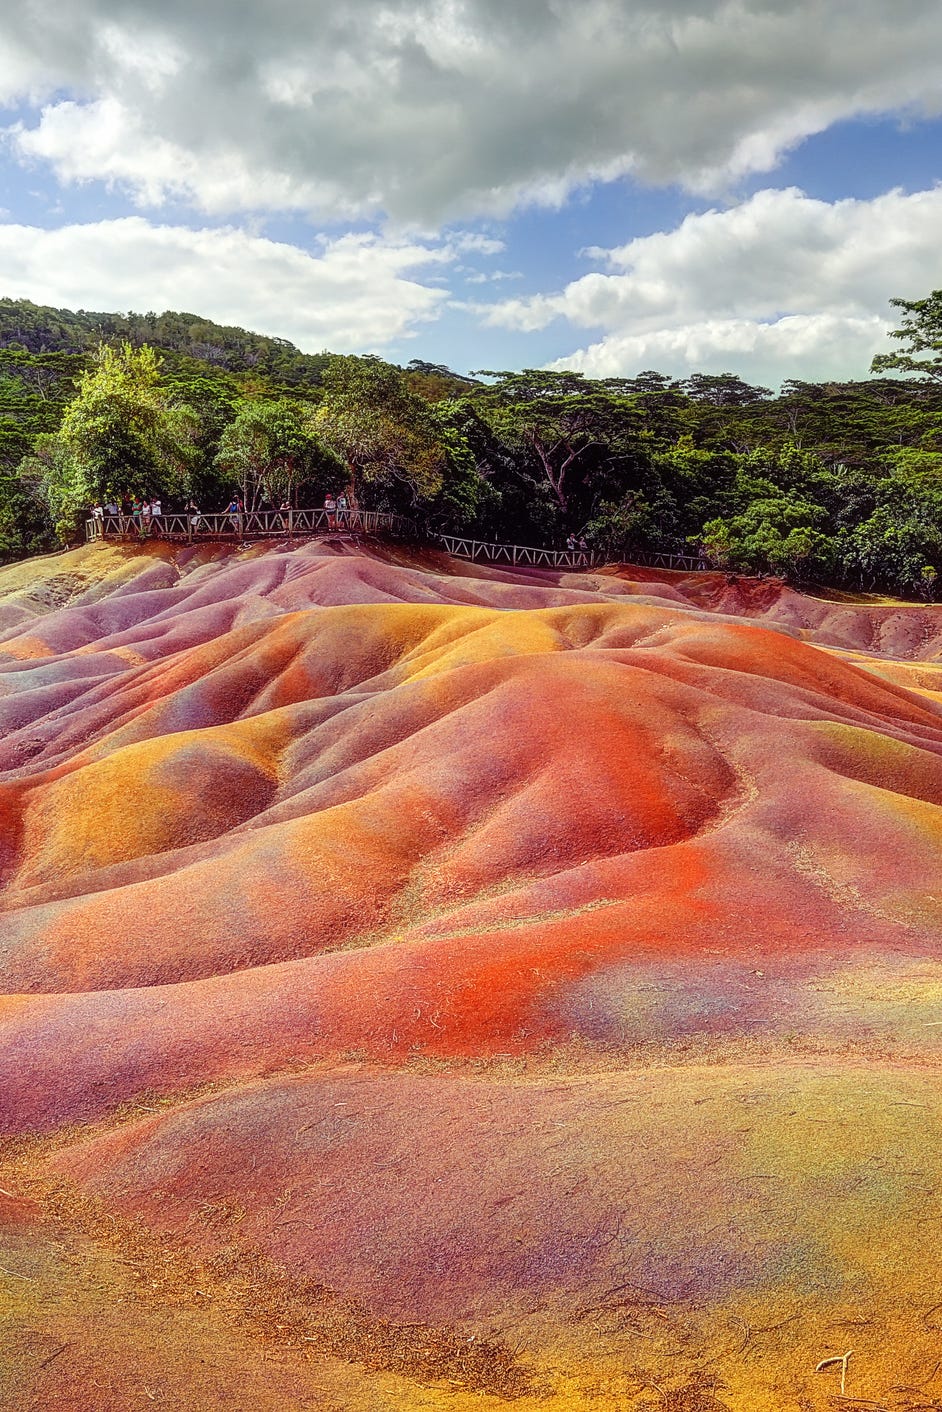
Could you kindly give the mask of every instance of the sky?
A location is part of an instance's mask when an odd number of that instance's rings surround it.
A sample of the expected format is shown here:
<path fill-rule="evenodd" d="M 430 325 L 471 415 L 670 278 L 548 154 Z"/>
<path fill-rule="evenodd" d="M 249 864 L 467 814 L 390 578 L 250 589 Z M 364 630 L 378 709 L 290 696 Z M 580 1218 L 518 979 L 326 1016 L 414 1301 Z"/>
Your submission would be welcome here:
<path fill-rule="evenodd" d="M 575 368 L 597 378 L 655 368 L 673 376 L 728 371 L 774 389 L 785 379 L 861 379 L 899 321 L 890 298 L 920 299 L 942 283 L 942 6 L 936 0 L 298 0 L 22 0 L 0 13 L 0 295 L 90 311 L 180 309 L 290 340 L 306 351 L 375 352 L 402 364 L 416 357 L 462 370 L 531 367 Z"/>

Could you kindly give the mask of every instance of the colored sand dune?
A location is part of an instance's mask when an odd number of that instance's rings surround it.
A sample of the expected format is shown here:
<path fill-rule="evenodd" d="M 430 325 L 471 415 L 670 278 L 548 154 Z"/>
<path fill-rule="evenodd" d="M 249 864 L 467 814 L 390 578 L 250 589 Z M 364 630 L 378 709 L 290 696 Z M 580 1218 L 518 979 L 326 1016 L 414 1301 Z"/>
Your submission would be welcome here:
<path fill-rule="evenodd" d="M 6 1145 L 0 1184 L 0 1405 L 18 1407 L 454 1408 L 827 1408 L 839 1392 L 895 1409 L 942 1405 L 942 1271 L 935 1245 L 942 1118 L 942 610 L 888 602 L 813 598 L 770 584 L 624 568 L 587 574 L 505 572 L 386 550 L 346 552 L 323 544 L 246 550 L 96 547 L 0 570 L 0 1114 Z"/>

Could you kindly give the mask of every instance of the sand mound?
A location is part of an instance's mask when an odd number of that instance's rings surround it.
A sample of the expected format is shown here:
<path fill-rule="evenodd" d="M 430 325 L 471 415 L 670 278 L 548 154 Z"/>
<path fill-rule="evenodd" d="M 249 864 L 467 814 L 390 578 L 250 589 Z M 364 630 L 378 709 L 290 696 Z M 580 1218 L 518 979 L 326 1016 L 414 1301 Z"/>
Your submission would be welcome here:
<path fill-rule="evenodd" d="M 93 548 L 0 572 L 0 1118 L 7 1133 L 52 1134 L 53 1170 L 198 1261 L 232 1243 L 290 1279 L 353 1303 L 345 1329 L 379 1318 L 527 1346 L 530 1370 L 465 1380 L 469 1396 L 544 1396 L 576 1408 L 600 1369 L 623 1368 L 601 1399 L 654 1396 L 671 1367 L 658 1319 L 697 1319 L 672 1387 L 686 1407 L 759 1407 L 816 1390 L 783 1370 L 817 1351 L 835 1311 L 867 1307 L 890 1343 L 868 1355 L 878 1381 L 903 1346 L 916 1358 L 913 1308 L 932 1305 L 934 1267 L 913 1268 L 912 1251 L 936 1175 L 925 1153 L 940 1057 L 942 766 L 942 609 L 802 596 L 780 585 L 623 569 L 590 575 L 486 571 L 443 558 L 314 546 L 243 551 Z M 759 1397 L 728 1334 L 787 1307 L 787 1334 L 762 1347 Z M 409 1386 L 438 1385 L 430 1365 L 389 1358 Z M 654 1361 L 633 1394 L 624 1359 L 641 1368 L 638 1339 Z M 706 1369 L 721 1367 L 727 1393 L 707 1392 Z M 57 1130 L 70 1123 L 105 1123 L 103 1136 Z M 440 1386 L 426 1406 L 459 1406 Z M 386 1329 L 376 1346 L 405 1347 Z"/>

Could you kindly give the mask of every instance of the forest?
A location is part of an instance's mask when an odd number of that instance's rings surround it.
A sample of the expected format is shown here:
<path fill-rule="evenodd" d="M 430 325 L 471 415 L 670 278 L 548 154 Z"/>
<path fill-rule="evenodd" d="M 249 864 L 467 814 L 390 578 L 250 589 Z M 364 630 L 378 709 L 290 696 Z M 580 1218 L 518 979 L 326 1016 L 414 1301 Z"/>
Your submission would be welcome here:
<path fill-rule="evenodd" d="M 26 301 L 0 300 L 0 563 L 76 540 L 93 503 L 156 495 L 171 509 L 193 500 L 204 510 L 218 509 L 237 493 L 248 507 L 320 504 L 326 491 L 347 488 L 363 508 L 399 511 L 424 531 L 454 532 L 520 544 L 562 545 L 571 532 L 616 559 L 644 551 L 697 552 L 728 572 L 777 575 L 797 583 L 933 598 L 942 568 L 942 290 L 919 301 L 891 300 L 901 312 L 896 351 L 875 358 L 870 379 L 844 383 L 785 382 L 777 392 L 724 372 L 677 379 L 659 371 L 593 381 L 573 372 L 483 370 L 468 377 L 417 359 L 403 368 L 374 356 L 305 355 L 288 343 L 184 313 L 113 314 L 45 308 Z"/>

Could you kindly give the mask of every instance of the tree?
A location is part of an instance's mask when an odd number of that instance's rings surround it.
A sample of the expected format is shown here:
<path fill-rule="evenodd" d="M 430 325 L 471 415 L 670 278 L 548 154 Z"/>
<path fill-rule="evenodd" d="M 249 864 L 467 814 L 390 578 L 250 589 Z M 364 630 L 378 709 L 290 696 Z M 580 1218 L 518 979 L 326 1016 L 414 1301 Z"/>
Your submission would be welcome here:
<path fill-rule="evenodd" d="M 871 364 L 871 371 L 900 370 L 923 374 L 937 380 L 942 380 L 942 288 L 920 300 L 912 301 L 895 298 L 890 300 L 891 306 L 903 310 L 905 315 L 900 328 L 892 331 L 889 336 L 906 345 L 904 351 L 876 355 Z M 930 357 L 924 359 L 916 355 L 930 353 Z"/>
<path fill-rule="evenodd" d="M 492 482 L 493 475 L 503 464 L 500 447 L 467 398 L 436 402 L 433 411 L 445 458 L 441 489 L 423 505 L 427 524 L 442 528 L 445 532 L 478 533 L 480 537 L 497 536 L 501 532 L 501 495 Z"/>
<path fill-rule="evenodd" d="M 660 530 L 664 506 L 657 499 L 663 500 L 663 488 L 656 484 L 651 496 L 630 490 L 618 502 L 602 500 L 596 512 L 586 525 L 586 532 L 593 546 L 612 556 L 628 557 L 637 549 L 662 548 L 665 542 Z"/>
<path fill-rule="evenodd" d="M 934 525 L 927 525 L 919 514 L 908 513 L 905 504 L 879 504 L 869 519 L 856 525 L 846 537 L 845 551 L 853 574 L 873 586 L 880 584 L 906 592 L 923 593 L 927 578 L 926 570 L 936 574 L 936 565 L 942 564 L 942 538 Z"/>
<path fill-rule="evenodd" d="M 925 593 L 927 583 L 942 567 L 942 455 L 903 449 L 890 454 L 886 472 L 874 483 L 871 503 L 862 502 L 854 516 L 841 525 L 840 542 L 846 569 L 853 579 L 872 585 L 880 584 L 904 592 Z"/>
<path fill-rule="evenodd" d="M 481 375 L 497 379 L 492 385 L 474 394 L 474 404 L 483 409 L 497 432 L 512 444 L 530 452 L 564 519 L 568 518 L 573 480 L 583 477 L 593 458 L 609 459 L 613 452 L 637 426 L 638 415 L 629 399 L 609 392 L 599 384 L 585 381 L 581 374 L 528 369 L 521 372 L 485 372 Z"/>
<path fill-rule="evenodd" d="M 735 374 L 727 373 L 716 375 L 695 373 L 679 385 L 691 399 L 719 407 L 740 407 L 747 406 L 769 399 L 772 395 L 771 390 L 765 387 L 749 385 Z"/>
<path fill-rule="evenodd" d="M 754 573 L 770 572 L 789 578 L 805 579 L 828 575 L 833 563 L 833 545 L 828 536 L 815 527 L 823 521 L 824 513 L 819 506 L 781 496 L 753 501 L 742 514 L 727 519 L 715 518 L 704 525 L 700 541 L 703 552 L 718 566 Z"/>
<path fill-rule="evenodd" d="M 50 547 L 52 528 L 46 506 L 35 490 L 7 471 L 0 467 L 0 563 L 5 563 L 38 553 Z"/>
<path fill-rule="evenodd" d="M 142 494 L 180 495 L 186 492 L 197 427 L 195 415 L 183 404 L 171 402 L 160 383 L 159 361 L 152 348 L 123 345 L 118 349 L 101 346 L 92 368 L 80 377 L 78 394 L 65 410 L 59 431 L 38 437 L 32 455 L 25 458 L 20 471 L 25 482 L 34 484 L 46 501 L 60 538 L 67 538 L 75 529 L 83 512 L 94 503 Z"/>
<path fill-rule="evenodd" d="M 296 401 L 270 398 L 243 402 L 221 435 L 215 465 L 229 481 L 240 490 L 246 509 L 255 509 L 264 496 L 272 505 L 287 500 L 296 503 L 299 488 L 306 483 L 319 491 L 329 487 L 338 488 L 343 482 L 343 467 L 335 455 L 322 445 L 312 430 L 309 407 Z"/>
<path fill-rule="evenodd" d="M 434 404 L 459 398 L 476 384 L 474 379 L 463 377 L 444 364 L 435 364 L 419 359 L 412 359 L 405 370 L 404 375 L 406 383 L 410 390 L 426 401 Z"/>
<path fill-rule="evenodd" d="M 359 495 L 365 485 L 398 485 L 412 504 L 435 495 L 441 488 L 446 461 L 441 431 L 429 404 L 410 390 L 401 370 L 373 356 L 337 356 L 330 359 L 325 376 L 325 397 L 312 417 L 312 429 L 346 464 L 354 493 Z"/>

